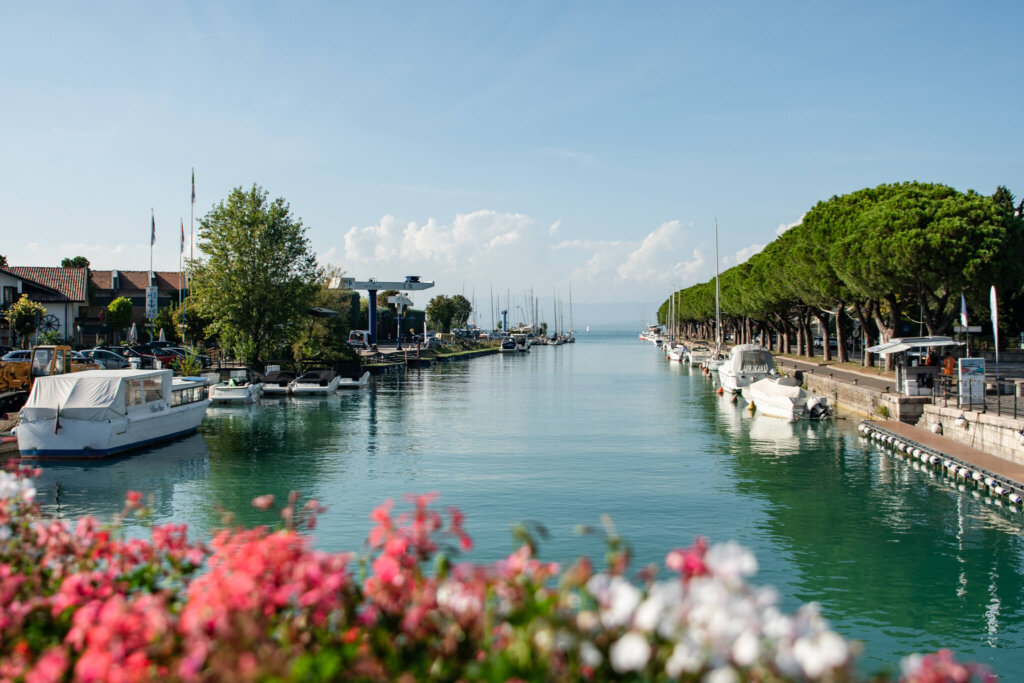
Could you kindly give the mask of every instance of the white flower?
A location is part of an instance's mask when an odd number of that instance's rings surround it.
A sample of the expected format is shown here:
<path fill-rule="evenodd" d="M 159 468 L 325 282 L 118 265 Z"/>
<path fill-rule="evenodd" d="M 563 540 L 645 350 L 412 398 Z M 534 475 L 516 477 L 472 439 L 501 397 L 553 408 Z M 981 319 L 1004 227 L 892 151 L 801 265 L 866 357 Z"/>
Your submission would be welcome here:
<path fill-rule="evenodd" d="M 12 533 L 10 527 L 6 525 L 0 525 L 0 541 L 5 541 L 11 537 Z"/>
<path fill-rule="evenodd" d="M 583 641 L 580 646 L 579 651 L 580 659 L 583 664 L 595 668 L 601 664 L 603 660 L 603 655 L 594 644 L 589 641 Z"/>
<path fill-rule="evenodd" d="M 596 630 L 600 624 L 598 616 L 591 610 L 580 611 L 576 616 L 576 624 L 579 630 L 586 633 Z"/>
<path fill-rule="evenodd" d="M 554 642 L 554 635 L 550 628 L 542 628 L 534 636 L 534 642 L 539 649 L 543 652 L 546 653 L 550 651 Z"/>
<path fill-rule="evenodd" d="M 793 654 L 800 666 L 805 676 L 813 679 L 821 677 L 824 673 L 839 667 L 846 663 L 850 653 L 847 644 L 840 636 L 829 630 L 815 635 L 801 638 L 794 643 Z"/>
<path fill-rule="evenodd" d="M 642 597 L 641 592 L 629 582 L 618 576 L 610 578 L 602 573 L 590 578 L 587 584 L 587 588 L 598 600 L 601 604 L 601 622 L 607 628 L 615 628 L 623 626 L 629 623 Z"/>
<path fill-rule="evenodd" d="M 703 677 L 703 683 L 739 683 L 740 679 L 738 673 L 732 667 L 727 666 L 714 669 Z"/>
<path fill-rule="evenodd" d="M 631 671 L 642 671 L 650 658 L 651 648 L 645 637 L 637 632 L 628 632 L 616 641 L 611 647 L 609 651 L 610 662 L 614 670 L 620 673 Z"/>
<path fill-rule="evenodd" d="M 731 651 L 733 660 L 739 667 L 747 667 L 751 666 L 758 661 L 761 653 L 760 643 L 756 634 L 748 629 L 743 632 L 733 643 Z"/>
<path fill-rule="evenodd" d="M 758 569 L 756 557 L 749 551 L 734 541 L 724 543 L 711 546 L 705 555 L 704 562 L 713 575 L 724 580 L 729 583 L 736 583 L 741 581 L 743 577 L 755 575 Z"/>
<path fill-rule="evenodd" d="M 459 581 L 450 579 L 443 582 L 437 589 L 436 597 L 438 605 L 449 609 L 456 614 L 474 614 L 480 612 L 483 606 L 479 595 L 467 589 L 466 585 Z"/>
<path fill-rule="evenodd" d="M 667 612 L 681 601 L 682 593 L 682 584 L 678 581 L 655 583 L 651 588 L 647 598 L 638 608 L 634 616 L 634 627 L 646 631 L 651 631 L 660 626 Z"/>
<path fill-rule="evenodd" d="M 670 677 L 677 678 L 684 672 L 695 673 L 703 667 L 704 661 L 701 650 L 698 645 L 688 638 L 686 638 L 675 645 L 671 654 L 665 665 L 666 672 Z"/>
<path fill-rule="evenodd" d="M 923 656 L 917 652 L 906 657 L 901 660 L 901 670 L 904 678 L 912 678 L 920 673 L 923 665 Z"/>

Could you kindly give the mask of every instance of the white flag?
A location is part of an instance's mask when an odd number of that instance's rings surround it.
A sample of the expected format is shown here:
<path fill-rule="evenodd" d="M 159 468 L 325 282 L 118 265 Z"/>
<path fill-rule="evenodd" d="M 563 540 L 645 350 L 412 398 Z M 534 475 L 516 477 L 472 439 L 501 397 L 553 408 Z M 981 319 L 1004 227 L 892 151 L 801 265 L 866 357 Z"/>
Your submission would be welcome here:
<path fill-rule="evenodd" d="M 992 321 L 995 347 L 995 360 L 998 365 L 999 359 L 999 346 L 998 323 L 997 300 L 996 286 L 992 285 L 990 293 L 991 321 Z"/>

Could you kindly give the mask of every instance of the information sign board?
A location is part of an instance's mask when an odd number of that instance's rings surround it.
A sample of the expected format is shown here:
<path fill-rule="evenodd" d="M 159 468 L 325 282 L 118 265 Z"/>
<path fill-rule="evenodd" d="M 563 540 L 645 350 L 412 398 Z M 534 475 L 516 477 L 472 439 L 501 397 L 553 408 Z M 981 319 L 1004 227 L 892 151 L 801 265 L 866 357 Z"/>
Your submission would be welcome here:
<path fill-rule="evenodd" d="M 975 404 L 983 404 L 985 399 L 985 362 L 983 358 L 962 358 L 958 360 L 959 382 L 959 407 L 969 406 Z"/>
<path fill-rule="evenodd" d="M 147 320 L 152 320 L 157 317 L 158 301 L 158 290 L 156 286 L 146 286 L 146 309 L 145 316 Z"/>

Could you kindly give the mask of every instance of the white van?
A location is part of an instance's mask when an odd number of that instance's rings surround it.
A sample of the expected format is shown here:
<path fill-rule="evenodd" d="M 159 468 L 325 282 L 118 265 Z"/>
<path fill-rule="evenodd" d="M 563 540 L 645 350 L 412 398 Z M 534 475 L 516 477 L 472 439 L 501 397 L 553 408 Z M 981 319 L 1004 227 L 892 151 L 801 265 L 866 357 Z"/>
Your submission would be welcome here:
<path fill-rule="evenodd" d="M 370 334 L 368 330 L 351 330 L 347 342 L 350 345 L 356 348 L 364 349 L 369 348 L 370 338 Z"/>

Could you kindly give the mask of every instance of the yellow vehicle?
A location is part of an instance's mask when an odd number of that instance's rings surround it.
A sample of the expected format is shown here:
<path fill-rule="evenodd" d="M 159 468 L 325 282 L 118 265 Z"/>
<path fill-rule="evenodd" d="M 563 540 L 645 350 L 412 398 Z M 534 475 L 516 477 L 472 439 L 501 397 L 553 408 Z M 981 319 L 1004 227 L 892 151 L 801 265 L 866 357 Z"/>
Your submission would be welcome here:
<path fill-rule="evenodd" d="M 99 364 L 82 362 L 74 358 L 70 346 L 62 345 L 41 345 L 32 348 L 29 361 L 0 361 L 0 412 L 6 412 L 20 408 L 27 399 L 35 377 L 54 375 L 102 368 Z"/>

